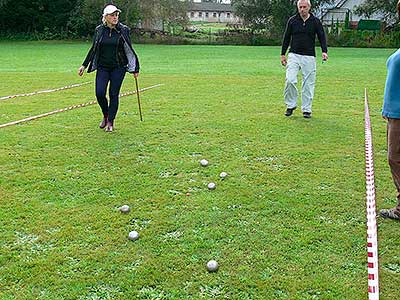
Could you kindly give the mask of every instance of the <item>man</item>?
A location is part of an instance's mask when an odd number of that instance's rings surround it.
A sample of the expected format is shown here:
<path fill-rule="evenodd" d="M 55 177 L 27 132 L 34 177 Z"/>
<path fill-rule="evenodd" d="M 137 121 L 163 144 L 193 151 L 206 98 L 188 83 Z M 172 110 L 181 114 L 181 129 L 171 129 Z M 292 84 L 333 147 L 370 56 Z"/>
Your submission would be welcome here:
<path fill-rule="evenodd" d="M 394 208 L 388 209 L 382 209 L 379 214 L 384 218 L 388 218 L 398 220 L 400 220 L 400 87 L 399 83 L 400 79 L 400 48 L 395 53 L 390 56 L 387 61 L 387 75 L 384 95 L 384 99 L 382 113 L 383 118 L 387 120 L 387 134 L 388 156 L 388 160 L 393 180 L 397 190 L 397 204 Z M 397 2 L 397 13 L 400 18 L 400 0 Z"/>
<path fill-rule="evenodd" d="M 320 20 L 310 13 L 311 5 L 310 0 L 299 0 L 297 3 L 298 13 L 289 18 L 284 35 L 281 53 L 281 64 L 286 67 L 286 81 L 284 93 L 284 98 L 287 108 L 285 115 L 290 117 L 297 106 L 298 91 L 297 88 L 297 75 L 300 69 L 302 73 L 302 110 L 304 118 L 311 118 L 312 108 L 312 103 L 314 92 L 316 74 L 315 45 L 315 37 L 317 34 L 322 50 L 322 58 L 324 62 L 328 59 L 326 37 Z M 287 61 L 286 57 L 286 52 L 290 43 L 290 48 Z"/>

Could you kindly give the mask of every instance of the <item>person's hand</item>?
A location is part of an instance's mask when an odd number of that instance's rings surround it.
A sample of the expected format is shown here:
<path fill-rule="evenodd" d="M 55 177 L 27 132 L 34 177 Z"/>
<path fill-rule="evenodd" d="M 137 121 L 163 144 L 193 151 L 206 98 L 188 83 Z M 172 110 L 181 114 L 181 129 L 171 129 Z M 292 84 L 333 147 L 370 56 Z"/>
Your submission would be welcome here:
<path fill-rule="evenodd" d="M 285 55 L 281 55 L 281 62 L 282 66 L 286 66 L 287 64 L 287 60 Z"/>
<path fill-rule="evenodd" d="M 328 54 L 324 52 L 322 54 L 322 59 L 323 61 L 327 61 L 328 59 Z"/>
<path fill-rule="evenodd" d="M 81 66 L 78 70 L 78 74 L 79 76 L 83 76 L 84 72 L 86 68 L 85 66 Z"/>
<path fill-rule="evenodd" d="M 139 73 L 133 73 L 134 78 L 138 78 L 139 77 Z"/>
<path fill-rule="evenodd" d="M 388 121 L 388 117 L 384 116 L 382 116 L 383 119 L 387 121 Z"/>

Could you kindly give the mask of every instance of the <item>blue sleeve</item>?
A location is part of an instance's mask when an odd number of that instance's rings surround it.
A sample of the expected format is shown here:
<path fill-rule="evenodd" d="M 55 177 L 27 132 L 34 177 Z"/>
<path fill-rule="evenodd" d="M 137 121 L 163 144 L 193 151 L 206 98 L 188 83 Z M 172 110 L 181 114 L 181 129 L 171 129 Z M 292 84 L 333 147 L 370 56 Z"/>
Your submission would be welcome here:
<path fill-rule="evenodd" d="M 400 49 L 396 53 L 391 56 L 388 60 L 387 66 L 388 72 L 386 80 L 383 105 L 382 114 L 384 116 L 390 118 L 400 119 L 400 84 L 399 86 L 400 78 Z"/>

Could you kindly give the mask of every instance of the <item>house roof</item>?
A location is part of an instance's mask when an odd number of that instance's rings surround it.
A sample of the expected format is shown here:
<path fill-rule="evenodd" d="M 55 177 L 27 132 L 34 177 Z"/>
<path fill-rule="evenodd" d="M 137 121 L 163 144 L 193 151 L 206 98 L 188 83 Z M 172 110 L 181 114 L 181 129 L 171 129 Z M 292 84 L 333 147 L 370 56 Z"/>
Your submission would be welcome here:
<path fill-rule="evenodd" d="M 346 0 L 341 0 L 336 3 L 336 8 L 340 8 L 348 1 Z"/>
<path fill-rule="evenodd" d="M 337 9 L 341 9 L 345 3 L 349 1 L 347 0 L 335 0 L 333 4 L 329 5 L 326 6 L 322 11 L 321 18 L 323 18 L 331 11 Z M 357 4 L 360 4 L 365 1 L 362 0 L 357 1 L 360 2 Z"/>
<path fill-rule="evenodd" d="M 203 3 L 191 3 L 189 10 L 192 11 L 200 11 L 219 12 L 233 12 L 233 8 L 231 4 L 217 3 L 205 2 L 201 2 Z"/>
<path fill-rule="evenodd" d="M 325 4 L 324 9 L 329 9 L 342 8 L 345 4 L 349 4 L 349 0 L 337 0 L 330 4 L 326 5 Z M 365 0 L 357 0 L 355 1 L 351 1 L 350 4 L 353 7 L 361 4 L 365 2 Z"/>

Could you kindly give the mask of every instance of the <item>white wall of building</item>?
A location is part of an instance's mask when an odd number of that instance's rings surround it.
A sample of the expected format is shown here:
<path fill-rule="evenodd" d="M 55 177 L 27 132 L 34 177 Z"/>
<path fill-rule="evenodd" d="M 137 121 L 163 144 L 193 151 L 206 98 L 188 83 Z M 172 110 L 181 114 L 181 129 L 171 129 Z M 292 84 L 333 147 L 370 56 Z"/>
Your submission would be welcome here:
<path fill-rule="evenodd" d="M 187 15 L 190 21 L 200 21 L 204 22 L 223 23 L 239 23 L 240 19 L 237 17 L 231 12 L 219 12 L 197 11 L 191 11 L 187 13 Z"/>
<path fill-rule="evenodd" d="M 350 21 L 357 22 L 361 19 L 365 19 L 365 17 L 360 16 L 354 13 L 354 11 L 355 7 L 365 2 L 365 0 L 346 0 L 340 8 L 334 8 L 328 11 L 328 13 L 323 16 L 323 20 L 322 20 L 324 24 L 330 24 L 332 19 L 336 22 L 336 20 L 339 20 L 339 22 L 344 22 L 346 16 L 346 12 L 350 10 Z M 369 18 L 372 20 L 381 20 L 382 16 L 378 15 L 374 15 Z"/>

